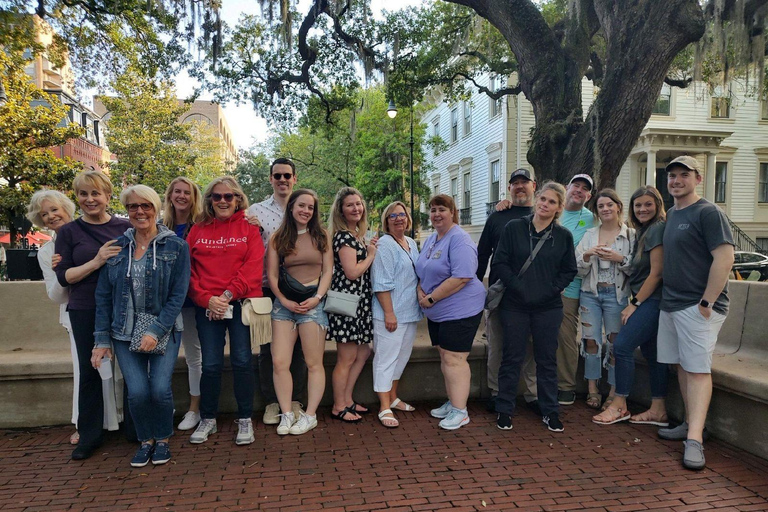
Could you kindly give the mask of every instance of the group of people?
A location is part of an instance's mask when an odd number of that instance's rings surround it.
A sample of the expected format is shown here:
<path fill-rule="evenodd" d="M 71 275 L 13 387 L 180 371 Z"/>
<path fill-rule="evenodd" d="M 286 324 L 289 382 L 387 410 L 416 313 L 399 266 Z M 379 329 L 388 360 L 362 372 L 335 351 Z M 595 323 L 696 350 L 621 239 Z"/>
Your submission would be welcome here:
<path fill-rule="evenodd" d="M 359 190 L 346 186 L 336 193 L 326 230 L 321 223 L 318 196 L 310 189 L 295 189 L 298 174 L 292 161 L 279 157 L 269 168 L 273 195 L 252 207 L 234 177 L 215 178 L 203 192 L 186 177 L 171 181 L 162 200 L 154 190 L 141 184 L 126 187 L 120 196 L 128 221 L 107 213 L 113 186 L 103 172 L 85 171 L 72 184 L 82 215 L 74 220 L 75 205 L 61 192 L 42 190 L 33 195 L 28 216 L 36 225 L 55 231 L 55 246 L 48 244 L 38 253 L 50 298 L 62 304 L 60 320 L 70 333 L 75 369 L 73 459 L 89 458 L 103 441 L 103 427 L 116 428 L 124 378 L 129 411 L 140 446 L 130 463 L 135 467 L 169 462 L 174 410 L 171 378 L 180 347 L 184 347 L 189 373 L 190 407 L 177 428 L 192 431 L 190 443 L 203 443 L 216 432 L 225 346 L 228 338 L 237 414 L 236 445 L 253 443 L 253 346 L 257 346 L 258 384 L 267 404 L 263 419 L 281 435 L 306 433 L 317 426 L 317 409 L 325 391 L 324 347 L 327 339 L 337 343 L 337 361 L 332 374 L 332 419 L 353 424 L 371 411 L 353 399 L 356 382 L 373 351 L 373 387 L 379 399 L 378 418 L 384 427 L 398 428 L 402 413 L 415 410 L 397 396 L 398 383 L 411 354 L 418 322 L 426 315 L 431 343 L 438 348 L 448 401 L 430 412 L 442 428 L 454 431 L 470 422 L 467 406 L 471 375 L 467 359 L 485 310 L 489 350 L 488 379 L 499 429 L 511 429 L 520 374 L 524 376 L 526 401 L 541 414 L 550 431 L 563 432 L 558 406 L 575 403 L 575 374 L 581 352 L 589 385 L 587 404 L 604 410 L 592 420 L 603 425 L 623 421 L 668 426 L 665 404 L 668 364 L 677 364 L 689 421 L 676 428 L 659 431 L 669 439 L 686 439 L 685 466 L 704 467 L 702 437 L 711 384 L 707 379 L 717 332 L 727 312 L 727 257 L 734 252 L 727 223 L 714 205 L 696 196 L 695 185 L 702 179 L 694 158 L 682 157 L 668 165 L 670 192 L 677 201 L 665 224 L 664 202 L 652 186 L 633 193 L 626 226 L 621 201 L 612 189 L 596 192 L 592 211 L 584 207 L 594 192 L 590 176 L 576 174 L 567 187 L 548 181 L 538 189 L 527 169 L 515 170 L 510 179 L 509 196 L 489 218 L 478 246 L 459 225 L 457 206 L 449 195 L 436 195 L 427 202 L 433 231 L 420 248 L 407 234 L 413 221 L 405 204 L 397 200 L 383 209 L 379 234 L 371 237 L 366 202 Z M 633 350 L 639 346 L 650 363 L 653 404 L 648 411 L 632 416 L 625 410 L 634 370 Z M 272 334 L 256 340 L 247 322 L 253 305 L 267 301 Z M 605 366 L 612 390 L 603 404 L 598 385 Z M 490 260 L 489 293 L 482 283 Z M 576 339 L 580 315 L 582 340 Z M 306 391 L 306 409 L 299 401 Z"/>
<path fill-rule="evenodd" d="M 704 468 L 704 425 L 712 391 L 711 370 L 712 354 L 728 308 L 727 282 L 734 255 L 734 242 L 727 218 L 715 205 L 696 194 L 703 175 L 696 158 L 681 155 L 666 166 L 668 190 L 675 204 L 667 213 L 660 192 L 652 186 L 642 186 L 632 194 L 625 223 L 623 202 L 611 188 L 595 191 L 591 176 L 577 173 L 566 187 L 549 181 L 538 190 L 527 169 L 515 170 L 509 181 L 509 199 L 502 201 L 486 223 L 478 245 L 479 264 L 476 276 L 482 279 L 491 261 L 486 317 L 488 343 L 488 380 L 493 396 L 489 407 L 497 412 L 497 428 L 511 430 L 520 376 L 525 386 L 523 395 L 529 407 L 539 413 L 550 431 L 564 431 L 558 407 L 575 403 L 576 377 L 580 354 L 584 361 L 584 374 L 588 387 L 586 405 L 602 411 L 591 419 L 596 424 L 609 425 L 624 421 L 658 426 L 660 438 L 685 441 L 683 464 L 688 469 Z M 648 363 L 652 401 L 649 409 L 633 416 L 626 407 L 634 379 L 634 352 L 639 347 Z M 666 408 L 669 365 L 675 365 L 686 412 L 685 422 L 670 429 Z M 610 391 L 604 401 L 599 386 L 605 368 Z"/>

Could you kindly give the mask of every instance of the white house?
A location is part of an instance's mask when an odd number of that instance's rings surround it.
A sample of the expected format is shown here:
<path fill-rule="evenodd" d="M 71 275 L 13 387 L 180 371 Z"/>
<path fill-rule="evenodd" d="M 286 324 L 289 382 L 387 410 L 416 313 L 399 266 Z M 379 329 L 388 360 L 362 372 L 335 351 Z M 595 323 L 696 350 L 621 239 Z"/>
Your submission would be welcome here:
<path fill-rule="evenodd" d="M 617 181 L 617 191 L 625 202 L 640 184 L 655 185 L 672 205 L 665 185 L 664 166 L 674 158 L 685 153 L 697 157 L 705 170 L 700 194 L 718 204 L 741 230 L 764 250 L 768 250 L 768 101 L 762 101 L 741 81 L 735 80 L 727 87 L 716 88 L 712 93 L 706 84 L 695 84 L 686 89 L 663 87 L 653 114 L 624 165 Z M 530 131 L 534 124 L 532 106 L 522 95 L 494 101 L 484 94 L 475 93 L 469 100 L 450 104 L 443 102 L 438 90 L 426 99 L 436 106 L 421 118 L 429 136 L 438 135 L 448 146 L 427 151 L 427 159 L 434 169 L 426 179 L 431 192 L 451 194 L 461 210 L 461 222 L 474 239 L 478 238 L 489 209 L 500 199 L 505 197 L 507 178 L 517 167 L 533 168 L 526 160 Z M 589 80 L 582 81 L 583 110 L 585 114 L 598 91 Z M 498 78 L 486 77 L 484 84 L 493 89 L 500 86 Z M 744 236 L 742 248 L 749 244 Z"/>

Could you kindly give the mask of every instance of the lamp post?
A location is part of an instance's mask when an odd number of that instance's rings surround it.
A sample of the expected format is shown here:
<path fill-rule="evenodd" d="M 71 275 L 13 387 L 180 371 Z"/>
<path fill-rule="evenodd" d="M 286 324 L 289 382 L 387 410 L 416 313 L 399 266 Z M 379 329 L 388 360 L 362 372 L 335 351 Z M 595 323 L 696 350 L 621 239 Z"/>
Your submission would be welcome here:
<path fill-rule="evenodd" d="M 413 155 L 414 148 L 413 123 L 413 107 L 411 104 L 410 109 L 410 137 L 409 142 L 410 150 L 409 167 L 410 189 L 410 205 L 412 221 L 411 232 L 411 238 L 415 238 L 415 220 L 414 197 L 414 178 Z M 387 111 L 387 115 L 393 120 L 399 113 L 393 100 L 390 100 Z"/>

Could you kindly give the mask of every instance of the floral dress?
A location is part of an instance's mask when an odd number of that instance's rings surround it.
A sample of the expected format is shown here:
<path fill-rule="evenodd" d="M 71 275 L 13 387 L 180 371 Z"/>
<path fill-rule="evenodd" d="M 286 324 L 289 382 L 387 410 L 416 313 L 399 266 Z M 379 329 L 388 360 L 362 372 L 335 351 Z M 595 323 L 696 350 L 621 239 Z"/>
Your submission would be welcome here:
<path fill-rule="evenodd" d="M 372 308 L 372 291 L 370 279 L 370 268 L 356 280 L 350 280 L 346 277 L 339 258 L 339 252 L 342 247 L 348 246 L 356 251 L 357 263 L 367 258 L 367 250 L 364 244 L 356 238 L 348 231 L 338 231 L 333 237 L 334 267 L 330 290 L 352 293 L 361 297 L 358 306 L 356 319 L 344 315 L 328 314 L 329 327 L 325 338 L 341 343 L 351 343 L 362 344 L 371 342 L 373 335 Z"/>

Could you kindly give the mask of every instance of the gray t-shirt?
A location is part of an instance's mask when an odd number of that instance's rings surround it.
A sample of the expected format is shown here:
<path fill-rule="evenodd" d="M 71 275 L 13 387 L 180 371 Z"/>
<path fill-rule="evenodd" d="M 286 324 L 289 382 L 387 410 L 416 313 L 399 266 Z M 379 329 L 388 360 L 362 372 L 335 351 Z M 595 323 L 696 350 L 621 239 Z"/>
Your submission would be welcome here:
<path fill-rule="evenodd" d="M 145 286 L 145 282 L 147 258 L 147 252 L 139 259 L 132 262 L 131 273 L 132 286 L 133 290 L 134 310 L 137 312 L 144 312 L 146 303 Z"/>
<path fill-rule="evenodd" d="M 667 225 L 663 235 L 664 254 L 663 287 L 661 310 L 668 312 L 679 311 L 699 303 L 706 288 L 710 269 L 713 259 L 711 251 L 723 244 L 734 245 L 732 233 L 726 216 L 717 206 L 703 198 L 695 203 L 681 210 L 672 207 L 667 214 Z M 727 282 L 714 305 L 714 310 L 722 314 L 728 314 Z"/>
<path fill-rule="evenodd" d="M 654 222 L 642 235 L 641 230 L 637 230 L 632 265 L 632 273 L 630 277 L 630 286 L 633 296 L 636 296 L 650 274 L 651 266 L 650 252 L 657 247 L 662 246 L 665 224 L 664 222 Z M 661 300 L 662 296 L 662 287 L 660 283 L 648 298 L 651 299 Z"/>

